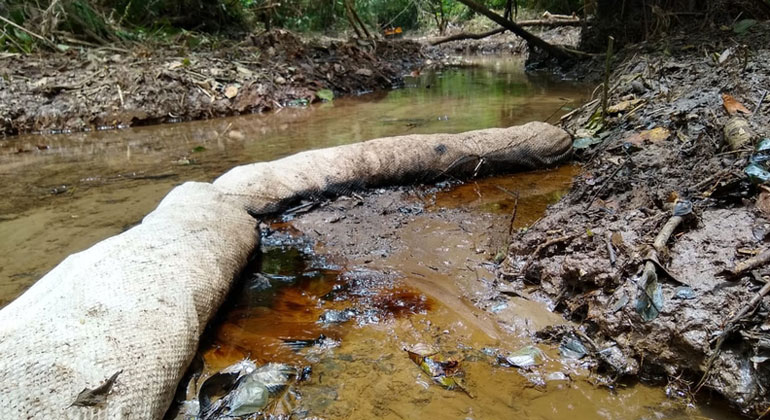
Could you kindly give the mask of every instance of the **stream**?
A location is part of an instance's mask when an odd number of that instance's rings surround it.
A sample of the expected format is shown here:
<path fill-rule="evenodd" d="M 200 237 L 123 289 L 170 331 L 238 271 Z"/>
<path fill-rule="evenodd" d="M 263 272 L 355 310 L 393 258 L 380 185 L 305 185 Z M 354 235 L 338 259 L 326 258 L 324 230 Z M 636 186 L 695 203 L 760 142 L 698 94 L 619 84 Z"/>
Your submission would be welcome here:
<path fill-rule="evenodd" d="M 519 292 L 503 293 L 494 276 L 494 261 L 505 254 L 510 229 L 527 228 L 567 191 L 579 168 L 568 166 L 551 170 L 490 178 L 466 184 L 383 189 L 339 198 L 311 212 L 278 217 L 262 223 L 262 254 L 243 274 L 202 341 L 192 379 L 183 385 L 190 399 L 205 378 L 247 357 L 261 364 L 275 361 L 306 369 L 306 376 L 270 407 L 296 416 L 335 419 L 383 418 L 532 419 L 728 419 L 735 418 L 719 400 L 685 404 L 668 396 L 673 388 L 635 383 L 603 384 L 586 360 L 566 358 L 555 345 L 534 341 L 534 334 L 546 327 L 574 325 L 548 310 L 548 302 L 536 302 Z M 7 304 L 67 256 L 136 225 L 173 187 L 187 181 L 211 181 L 231 167 L 250 162 L 272 160 L 301 151 L 392 135 L 463 131 L 520 124 L 535 120 L 555 121 L 591 96 L 587 87 L 525 74 L 519 58 L 474 58 L 475 66 L 407 77 L 405 87 L 301 108 L 285 108 L 270 114 L 119 130 L 53 136 L 33 135 L 0 142 L 0 192 L 5 197 L 0 208 L 0 304 Z M 427 348 L 459 363 L 464 372 L 462 389 L 445 389 L 430 379 L 404 349 Z M 541 362 L 525 369 L 506 366 L 501 360 L 527 346 L 539 348 Z"/>

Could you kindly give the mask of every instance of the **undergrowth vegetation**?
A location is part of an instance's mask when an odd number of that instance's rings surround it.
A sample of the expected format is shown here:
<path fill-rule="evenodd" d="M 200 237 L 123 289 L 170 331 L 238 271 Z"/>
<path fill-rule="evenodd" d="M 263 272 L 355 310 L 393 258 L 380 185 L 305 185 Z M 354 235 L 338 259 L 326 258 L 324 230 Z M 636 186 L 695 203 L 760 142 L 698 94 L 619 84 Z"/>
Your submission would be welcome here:
<path fill-rule="evenodd" d="M 475 15 L 462 4 L 453 0 L 174 0 L 0 0 L 0 50 L 21 53 L 29 53 L 38 48 L 65 50 L 73 46 L 86 45 L 126 44 L 139 41 L 167 39 L 171 36 L 192 32 L 214 34 L 218 36 L 237 37 L 245 33 L 274 28 L 284 28 L 300 32 L 339 33 L 350 28 L 347 4 L 371 31 L 378 32 L 388 28 L 400 27 L 404 30 L 428 30 L 443 25 L 442 30 L 449 24 L 458 24 L 472 19 Z M 535 8 L 559 13 L 580 12 L 584 0 L 516 0 L 515 8 Z M 481 2 L 494 9 L 502 9 L 508 0 L 488 0 Z"/>

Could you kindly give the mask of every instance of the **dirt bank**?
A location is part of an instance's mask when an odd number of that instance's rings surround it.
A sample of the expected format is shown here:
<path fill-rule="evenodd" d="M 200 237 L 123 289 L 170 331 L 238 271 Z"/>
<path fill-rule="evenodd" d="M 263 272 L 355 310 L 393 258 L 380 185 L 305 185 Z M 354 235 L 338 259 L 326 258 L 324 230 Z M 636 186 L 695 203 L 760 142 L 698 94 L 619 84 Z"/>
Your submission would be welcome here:
<path fill-rule="evenodd" d="M 31 132 L 65 132 L 191 120 L 258 112 L 320 100 L 318 92 L 327 89 L 336 95 L 357 93 L 400 85 L 403 75 L 422 62 L 421 44 L 409 41 L 345 42 L 327 39 L 307 43 L 287 31 L 276 30 L 269 33 L 256 34 L 236 44 L 199 46 L 192 51 L 184 46 L 139 46 L 130 51 L 112 48 L 70 50 L 65 53 L 27 56 L 9 55 L 2 57 L 3 69 L 0 75 L 0 136 Z"/>
<path fill-rule="evenodd" d="M 593 114 L 600 104 L 593 102 L 565 120 L 565 127 L 584 143 L 596 143 L 578 153 L 585 164 L 571 191 L 536 224 L 513 239 L 504 270 L 504 287 L 522 290 L 537 284 L 533 297 L 546 302 L 575 321 L 596 341 L 597 350 L 615 348 L 616 357 L 604 367 L 618 376 L 639 376 L 668 383 L 672 394 L 689 399 L 705 372 L 704 387 L 723 395 L 744 414 L 757 417 L 769 408 L 770 300 L 766 297 L 735 324 L 728 322 L 749 304 L 768 280 L 769 266 L 731 276 L 727 271 L 766 249 L 770 224 L 767 191 L 749 182 L 744 172 L 760 139 L 770 135 L 770 102 L 764 96 L 770 84 L 770 24 L 757 24 L 741 35 L 725 27 L 696 35 L 679 33 L 658 44 L 643 44 L 623 51 L 611 79 L 610 115 L 603 126 Z M 723 129 L 730 119 L 725 106 L 735 108 L 733 99 L 747 108 L 743 115 L 753 133 L 751 142 L 734 150 L 727 145 Z M 675 210 L 685 216 L 667 243 L 651 246 Z M 642 272 L 646 265 L 658 280 Z M 644 262 L 656 256 L 660 264 Z"/>

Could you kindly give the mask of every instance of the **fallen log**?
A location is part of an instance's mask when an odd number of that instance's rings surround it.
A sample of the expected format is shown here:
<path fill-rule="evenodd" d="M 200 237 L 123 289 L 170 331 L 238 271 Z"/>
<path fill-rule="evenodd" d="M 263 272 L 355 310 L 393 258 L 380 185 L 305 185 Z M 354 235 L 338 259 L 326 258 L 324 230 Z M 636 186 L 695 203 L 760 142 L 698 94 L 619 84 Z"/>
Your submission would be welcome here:
<path fill-rule="evenodd" d="M 563 20 L 545 19 L 539 20 L 527 20 L 515 22 L 520 26 L 525 27 L 551 27 L 574 26 L 580 26 L 583 22 L 578 19 Z M 505 32 L 507 29 L 502 27 L 487 32 L 475 34 L 473 33 L 461 33 L 437 40 L 430 44 L 434 46 L 449 42 L 468 39 L 481 39 Z"/>
<path fill-rule="evenodd" d="M 519 25 L 492 11 L 480 4 L 472 0 L 457 0 L 478 14 L 483 15 L 522 38 L 530 44 L 542 50 L 549 55 L 560 60 L 572 60 L 583 57 L 589 57 L 590 54 L 550 44 L 541 38 L 525 30 Z"/>

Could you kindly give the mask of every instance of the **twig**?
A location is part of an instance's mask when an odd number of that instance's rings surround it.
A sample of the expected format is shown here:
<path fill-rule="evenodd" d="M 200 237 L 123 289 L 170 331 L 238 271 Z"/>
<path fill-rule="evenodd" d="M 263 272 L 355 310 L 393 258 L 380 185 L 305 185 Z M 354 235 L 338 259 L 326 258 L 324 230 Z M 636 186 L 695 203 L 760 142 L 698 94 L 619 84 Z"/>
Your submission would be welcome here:
<path fill-rule="evenodd" d="M 617 167 L 610 175 L 605 181 L 599 189 L 589 200 L 583 210 L 588 210 L 593 202 L 609 183 L 620 170 L 625 167 L 628 161 L 625 161 Z"/>
<path fill-rule="evenodd" d="M 673 232 L 683 220 L 683 216 L 672 216 L 661 229 L 654 241 L 653 246 L 655 250 L 658 254 L 662 254 L 664 252 L 666 244 Z"/>
<path fill-rule="evenodd" d="M 556 110 L 546 118 L 543 122 L 547 122 L 563 108 L 566 104 L 570 102 L 571 101 L 567 100 L 556 108 Z"/>
<path fill-rule="evenodd" d="M 616 263 L 616 254 L 610 240 L 609 235 L 608 235 L 604 238 L 606 246 L 606 247 L 608 251 L 608 255 L 610 262 L 611 266 L 614 266 Z"/>
<path fill-rule="evenodd" d="M 598 98 L 591 101 L 580 107 L 573 110 L 566 114 L 561 117 L 560 116 L 560 121 L 562 121 L 570 117 L 577 112 L 578 112 L 589 107 L 597 104 L 600 100 Z"/>
<path fill-rule="evenodd" d="M 707 379 L 714 362 L 718 356 L 725 339 L 734 330 L 738 327 L 738 322 L 750 312 L 770 291 L 770 282 L 767 282 L 753 298 L 734 316 L 728 321 L 725 327 L 718 337 L 716 346 L 713 353 L 708 359 L 704 373 L 697 385 L 695 389 L 695 394 L 699 391 L 705 383 Z"/>
<path fill-rule="evenodd" d="M 605 59 L 605 73 L 603 90 L 602 101 L 602 119 L 606 118 L 608 106 L 609 86 L 610 70 L 614 44 L 614 37 L 608 36 L 608 42 L 607 51 Z"/>
<path fill-rule="evenodd" d="M 760 109 L 763 102 L 767 94 L 767 90 L 764 90 L 762 95 L 752 115 L 753 115 L 757 114 Z"/>
<path fill-rule="evenodd" d="M 124 100 L 122 91 L 119 84 L 116 84 L 117 90 L 119 97 L 121 110 L 122 109 L 124 108 Z"/>
<path fill-rule="evenodd" d="M 518 205 L 519 198 L 519 194 L 517 190 L 515 197 L 512 213 L 509 225 L 509 234 L 508 232 L 509 237 L 512 235 L 514 227 L 514 223 L 516 218 Z"/>
<path fill-rule="evenodd" d="M 49 40 L 27 29 L 0 15 L 0 19 L 13 27 L 22 31 L 32 36 L 41 40 L 45 43 L 50 47 L 51 47 L 55 50 L 57 49 L 55 44 Z"/>
<path fill-rule="evenodd" d="M 731 274 L 735 275 L 739 275 L 745 272 L 759 267 L 767 263 L 770 259 L 770 249 L 767 249 L 759 254 L 740 263 L 736 264 L 734 268 L 730 270 Z"/>

